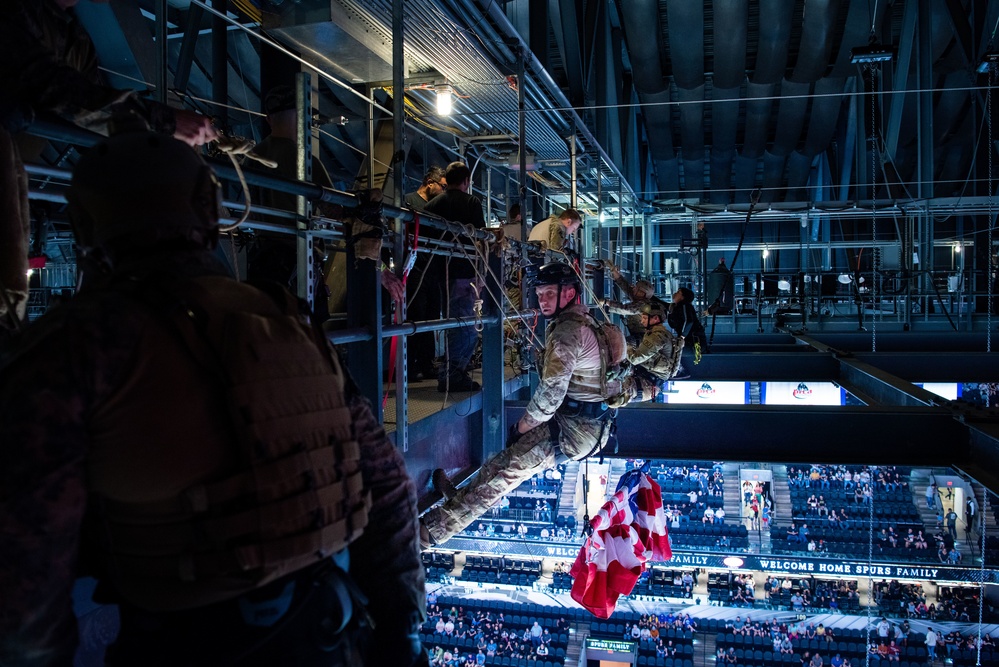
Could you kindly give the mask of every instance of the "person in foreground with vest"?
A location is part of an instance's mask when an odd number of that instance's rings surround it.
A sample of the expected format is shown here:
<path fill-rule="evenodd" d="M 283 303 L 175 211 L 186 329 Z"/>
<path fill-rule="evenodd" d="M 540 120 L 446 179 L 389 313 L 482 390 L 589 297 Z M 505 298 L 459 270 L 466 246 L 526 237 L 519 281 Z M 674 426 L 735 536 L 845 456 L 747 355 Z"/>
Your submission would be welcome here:
<path fill-rule="evenodd" d="M 645 395 L 645 389 L 649 384 L 657 390 L 662 390 L 664 384 L 675 376 L 679 370 L 681 353 L 684 346 L 684 338 L 672 336 L 663 323 L 666 318 L 666 308 L 657 298 L 641 303 L 640 316 L 646 332 L 638 346 L 628 346 L 628 359 L 634 368 L 634 373 L 638 376 L 643 376 L 647 383 L 638 383 L 639 394 L 632 400 L 641 401 L 654 399 L 656 391 L 650 396 Z"/>
<path fill-rule="evenodd" d="M 122 629 L 107 655 L 107 665 L 180 666 L 266 666 L 411 665 L 423 658 L 416 632 L 424 617 L 424 575 L 419 552 L 415 489 L 402 460 L 301 303 L 281 287 L 257 288 L 232 280 L 211 252 L 218 238 L 221 194 L 212 170 L 190 147 L 177 140 L 143 131 L 114 136 L 90 148 L 79 161 L 67 196 L 79 250 L 95 273 L 76 297 L 36 321 L 0 358 L 0 655 L 0 665 L 71 665 L 78 640 L 72 595 L 76 578 L 97 578 L 95 601 L 119 606 Z"/>
<path fill-rule="evenodd" d="M 469 525 L 525 480 L 567 459 L 578 460 L 599 452 L 610 437 L 617 406 L 627 402 L 632 390 L 627 378 L 617 376 L 625 354 L 623 336 L 616 327 L 601 327 L 578 300 L 581 292 L 579 277 L 569 264 L 552 263 L 541 267 L 532 282 L 543 315 L 549 319 L 540 382 L 523 416 L 511 429 L 511 435 L 505 449 L 484 463 L 470 483 L 457 491 L 441 469 L 435 470 L 431 479 L 447 501 L 423 514 L 421 533 L 424 546 L 442 543 Z"/>

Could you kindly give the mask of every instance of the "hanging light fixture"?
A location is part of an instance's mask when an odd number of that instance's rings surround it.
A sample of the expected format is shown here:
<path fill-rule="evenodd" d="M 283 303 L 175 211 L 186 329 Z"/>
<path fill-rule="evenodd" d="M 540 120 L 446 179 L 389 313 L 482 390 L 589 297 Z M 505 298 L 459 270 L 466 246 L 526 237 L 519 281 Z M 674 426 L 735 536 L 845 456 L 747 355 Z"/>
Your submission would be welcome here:
<path fill-rule="evenodd" d="M 447 116 L 451 114 L 452 110 L 452 86 L 446 84 L 439 84 L 435 86 L 436 96 L 436 104 L 437 114 L 441 116 Z"/>

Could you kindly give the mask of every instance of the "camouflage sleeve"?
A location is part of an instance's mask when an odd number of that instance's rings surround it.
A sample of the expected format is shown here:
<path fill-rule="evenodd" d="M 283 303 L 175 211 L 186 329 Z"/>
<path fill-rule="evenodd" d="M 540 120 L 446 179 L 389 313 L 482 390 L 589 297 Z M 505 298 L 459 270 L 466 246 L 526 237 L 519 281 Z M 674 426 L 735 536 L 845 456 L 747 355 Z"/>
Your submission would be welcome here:
<path fill-rule="evenodd" d="M 578 355 L 581 348 L 580 328 L 569 325 L 555 326 L 548 333 L 540 382 L 529 403 L 526 410 L 528 416 L 539 423 L 548 421 L 562 403 L 566 395 L 572 374 L 578 361 Z"/>
<path fill-rule="evenodd" d="M 87 502 L 85 455 L 89 443 L 84 421 L 90 402 L 79 392 L 77 380 L 84 374 L 73 351 L 87 344 L 82 336 L 76 341 L 71 334 L 60 337 L 53 345 L 36 345 L 5 364 L 0 364 L 0 533 L 0 591 L 0 665 L 71 665 L 77 637 L 71 594 L 77 571 L 80 531 Z M 37 333 L 35 326 L 27 331 L 27 337 Z"/>
<path fill-rule="evenodd" d="M 366 488 L 372 492 L 372 506 L 367 527 L 362 536 L 350 546 L 352 576 L 370 600 L 369 610 L 377 626 L 366 648 L 367 657 L 365 664 L 409 666 L 420 652 L 418 630 L 425 618 L 425 598 L 424 573 L 419 544 L 417 500 L 415 486 L 407 472 L 403 458 L 376 420 L 367 401 L 355 396 L 349 404 L 355 431 L 361 450 L 362 472 Z"/>
<path fill-rule="evenodd" d="M 633 286 L 631 284 L 623 275 L 618 275 L 612 279 L 614 283 L 622 293 L 630 299 L 634 300 Z"/>
<path fill-rule="evenodd" d="M 636 315 L 641 314 L 637 304 L 631 303 L 627 304 L 617 301 L 605 301 L 603 305 L 610 313 L 622 315 Z"/>
<path fill-rule="evenodd" d="M 554 219 L 549 226 L 549 232 L 547 242 L 548 249 L 561 252 L 566 249 L 566 242 L 567 238 L 565 226 L 558 219 Z"/>
<path fill-rule="evenodd" d="M 640 365 L 652 359 L 666 344 L 669 340 L 669 334 L 661 327 L 656 327 L 647 331 L 639 345 L 636 347 L 629 347 L 628 356 L 630 362 L 636 365 Z"/>

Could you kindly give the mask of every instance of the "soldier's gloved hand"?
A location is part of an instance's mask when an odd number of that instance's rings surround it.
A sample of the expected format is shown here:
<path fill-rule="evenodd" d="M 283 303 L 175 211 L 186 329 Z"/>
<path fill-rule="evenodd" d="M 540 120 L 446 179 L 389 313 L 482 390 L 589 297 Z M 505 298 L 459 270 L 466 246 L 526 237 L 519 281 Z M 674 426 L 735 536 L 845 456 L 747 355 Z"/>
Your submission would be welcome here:
<path fill-rule="evenodd" d="M 382 227 L 382 213 L 381 190 L 377 188 L 363 191 L 358 193 L 358 206 L 350 210 L 349 214 L 361 220 L 367 224 L 376 227 Z"/>

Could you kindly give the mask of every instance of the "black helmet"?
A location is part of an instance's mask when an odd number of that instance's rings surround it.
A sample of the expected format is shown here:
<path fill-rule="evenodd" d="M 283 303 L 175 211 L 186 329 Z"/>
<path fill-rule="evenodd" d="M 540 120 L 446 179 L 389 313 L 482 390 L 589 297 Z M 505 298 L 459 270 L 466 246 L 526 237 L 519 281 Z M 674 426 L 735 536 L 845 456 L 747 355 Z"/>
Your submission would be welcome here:
<path fill-rule="evenodd" d="M 273 87 L 268 91 L 264 98 L 263 105 L 264 112 L 269 115 L 275 113 L 295 109 L 297 105 L 296 98 L 296 90 L 291 85 L 281 84 Z"/>
<path fill-rule="evenodd" d="M 125 133 L 103 140 L 86 151 L 76 166 L 67 196 L 70 214 L 78 242 L 82 248 L 101 248 L 108 251 L 154 246 L 166 240 L 184 240 L 212 248 L 217 238 L 217 227 L 221 211 L 221 193 L 218 181 L 209 166 L 193 148 L 183 142 L 165 135 L 143 131 Z"/>
<path fill-rule="evenodd" d="M 560 262 L 552 262 L 541 267 L 535 276 L 530 280 L 530 287 L 536 287 L 546 285 L 573 286 L 578 290 L 580 282 L 579 277 L 573 267 L 568 264 Z"/>
<path fill-rule="evenodd" d="M 658 317 L 662 322 L 666 317 L 666 309 L 663 303 L 656 299 L 652 299 L 641 304 L 639 309 L 641 314 L 651 317 Z"/>

